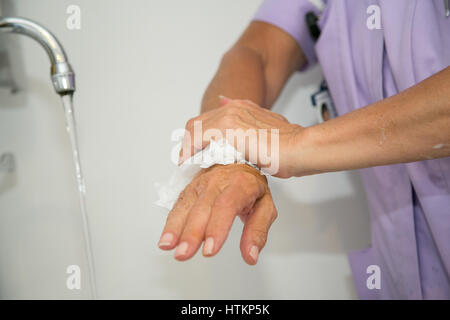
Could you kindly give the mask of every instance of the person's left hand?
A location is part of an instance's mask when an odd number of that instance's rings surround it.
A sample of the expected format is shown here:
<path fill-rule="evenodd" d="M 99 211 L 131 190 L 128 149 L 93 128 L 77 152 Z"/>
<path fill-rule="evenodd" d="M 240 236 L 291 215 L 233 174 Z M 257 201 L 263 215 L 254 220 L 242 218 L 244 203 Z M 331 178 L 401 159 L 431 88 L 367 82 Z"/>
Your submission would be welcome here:
<path fill-rule="evenodd" d="M 176 203 L 169 214 L 158 245 L 163 250 L 171 250 L 176 247 L 174 257 L 181 262 L 192 258 L 203 242 L 204 243 L 202 252 L 205 257 L 212 257 L 220 251 L 226 240 L 236 216 L 240 217 L 244 225 L 241 238 L 240 249 L 244 261 L 250 265 L 256 264 L 259 256 L 265 245 L 270 228 L 277 216 L 277 212 L 271 194 L 266 177 L 257 170 L 245 164 L 231 164 L 229 165 L 215 165 L 209 168 L 201 170 L 180 194 Z"/>
<path fill-rule="evenodd" d="M 186 125 L 186 134 L 184 138 L 180 155 L 180 163 L 184 162 L 196 152 L 205 148 L 209 143 L 211 139 L 216 140 L 225 139 L 244 155 L 247 160 L 265 170 L 270 174 L 282 178 L 288 178 L 295 174 L 296 159 L 295 147 L 299 136 L 305 129 L 298 125 L 292 124 L 282 116 L 263 108 L 248 100 L 233 100 L 226 98 L 221 98 L 222 107 L 209 111 L 189 120 Z"/>

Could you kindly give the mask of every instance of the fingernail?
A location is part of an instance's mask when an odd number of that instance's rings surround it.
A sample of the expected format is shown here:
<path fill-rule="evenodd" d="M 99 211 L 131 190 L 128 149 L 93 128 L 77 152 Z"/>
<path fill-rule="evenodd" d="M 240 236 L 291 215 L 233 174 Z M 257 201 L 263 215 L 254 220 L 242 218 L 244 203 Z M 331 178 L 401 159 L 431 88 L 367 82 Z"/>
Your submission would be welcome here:
<path fill-rule="evenodd" d="M 212 237 L 208 237 L 205 241 L 203 249 L 203 254 L 206 255 L 211 255 L 213 251 L 214 245 L 214 239 Z"/>
<path fill-rule="evenodd" d="M 175 257 L 182 256 L 186 254 L 188 249 L 188 243 L 184 241 L 185 242 L 180 243 L 177 247 L 175 251 Z"/>
<path fill-rule="evenodd" d="M 227 104 L 233 100 L 222 95 L 220 95 L 219 98 L 220 99 L 222 104 Z"/>
<path fill-rule="evenodd" d="M 259 250 L 257 246 L 252 246 L 249 252 L 250 257 L 256 262 L 257 262 L 259 253 Z"/>
<path fill-rule="evenodd" d="M 161 237 L 159 242 L 158 245 L 160 247 L 170 246 L 172 242 L 174 237 L 173 236 L 171 233 L 164 233 Z"/>

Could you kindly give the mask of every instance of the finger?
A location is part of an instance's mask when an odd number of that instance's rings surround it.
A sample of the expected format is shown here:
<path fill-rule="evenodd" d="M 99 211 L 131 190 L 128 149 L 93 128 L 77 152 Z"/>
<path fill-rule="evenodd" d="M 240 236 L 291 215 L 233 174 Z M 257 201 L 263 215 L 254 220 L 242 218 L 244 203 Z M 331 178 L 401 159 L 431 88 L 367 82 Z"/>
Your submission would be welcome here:
<path fill-rule="evenodd" d="M 197 142 L 194 138 L 196 134 L 202 135 L 202 127 L 203 121 L 209 117 L 211 113 L 207 112 L 196 117 L 190 119 L 186 122 L 185 129 L 185 133 L 182 142 L 181 148 L 180 150 L 179 165 L 189 158 L 194 155 L 195 149 L 194 142 Z"/>
<path fill-rule="evenodd" d="M 205 245 L 203 248 L 203 256 L 213 256 L 219 251 L 226 239 L 233 222 L 236 216 L 251 209 L 256 200 L 263 194 L 264 190 L 256 181 L 249 183 L 247 179 L 246 174 L 242 174 L 239 178 L 235 179 L 233 183 L 226 187 L 226 189 L 217 198 L 212 208 L 211 214 L 205 234 Z"/>
<path fill-rule="evenodd" d="M 180 165 L 188 159 L 193 156 L 194 152 L 194 150 L 190 137 L 191 132 L 186 131 L 186 132 L 183 138 L 182 143 L 179 154 L 179 160 L 178 165 Z"/>
<path fill-rule="evenodd" d="M 195 129 L 194 125 L 188 124 L 187 124 L 185 129 L 186 131 L 182 141 L 179 157 L 179 162 L 178 164 L 180 165 L 185 161 L 193 156 L 195 153 L 194 139 Z"/>
<path fill-rule="evenodd" d="M 196 253 L 204 239 L 205 232 L 210 216 L 212 207 L 216 199 L 220 193 L 220 189 L 211 181 L 205 191 L 201 193 L 196 202 L 192 207 L 187 218 L 184 229 L 180 238 L 179 243 L 175 252 L 175 259 L 182 261 L 189 259 Z"/>
<path fill-rule="evenodd" d="M 242 257 L 246 262 L 247 264 L 252 265 L 256 264 L 258 260 L 259 254 L 263 248 L 267 240 L 268 233 L 271 226 L 277 215 L 276 209 L 273 204 L 270 194 L 268 194 L 256 202 L 251 214 L 247 218 L 245 223 L 240 245 Z"/>
<path fill-rule="evenodd" d="M 252 124 L 256 120 L 260 127 L 264 128 L 267 127 L 276 127 L 280 125 L 280 121 L 288 123 L 288 120 L 283 116 L 268 109 L 262 107 L 256 104 L 249 100 L 233 100 L 226 106 L 230 109 L 234 107 L 241 110 L 238 114 L 242 115 L 242 111 L 247 111 L 247 112 L 250 117 L 243 117 L 243 119 L 247 118 Z"/>
<path fill-rule="evenodd" d="M 191 185 L 188 185 L 184 191 L 180 195 L 172 210 L 170 211 L 158 245 L 161 249 L 166 250 L 170 250 L 174 248 L 178 242 L 178 240 L 184 227 L 186 219 L 191 208 L 195 202 L 197 195 L 194 189 Z"/>
<path fill-rule="evenodd" d="M 265 115 L 266 120 L 270 121 L 272 117 L 276 121 L 280 120 L 284 122 L 288 122 L 288 120 L 282 115 L 263 107 L 256 104 L 250 100 L 238 100 L 240 101 L 242 106 L 249 107 L 252 111 L 258 113 L 256 114 L 261 114 Z"/>
<path fill-rule="evenodd" d="M 198 117 L 199 118 L 193 122 L 197 123 L 190 122 L 186 127 L 186 133 L 183 138 L 182 145 L 180 152 L 180 158 L 179 165 L 191 157 L 197 152 L 204 149 L 209 145 L 211 140 L 222 140 L 225 136 L 225 127 L 221 126 L 221 119 L 223 116 L 224 112 L 219 109 L 210 111 L 208 116 Z M 195 121 L 201 121 L 200 123 Z"/>
<path fill-rule="evenodd" d="M 207 140 L 204 139 L 204 133 L 210 129 L 209 124 L 217 121 L 208 121 L 217 117 L 217 110 L 212 110 L 188 121 L 185 128 L 185 134 L 182 141 L 180 152 L 179 165 L 191 157 L 197 152 L 205 148 L 209 143 L 209 139 Z"/>
<path fill-rule="evenodd" d="M 246 99 L 244 100 L 240 100 L 240 102 L 247 106 L 254 108 L 260 109 L 264 109 L 263 107 L 257 104 L 250 100 Z"/>
<path fill-rule="evenodd" d="M 231 98 L 227 98 L 227 97 L 220 95 L 222 96 L 219 96 L 221 106 L 223 106 L 233 101 Z"/>

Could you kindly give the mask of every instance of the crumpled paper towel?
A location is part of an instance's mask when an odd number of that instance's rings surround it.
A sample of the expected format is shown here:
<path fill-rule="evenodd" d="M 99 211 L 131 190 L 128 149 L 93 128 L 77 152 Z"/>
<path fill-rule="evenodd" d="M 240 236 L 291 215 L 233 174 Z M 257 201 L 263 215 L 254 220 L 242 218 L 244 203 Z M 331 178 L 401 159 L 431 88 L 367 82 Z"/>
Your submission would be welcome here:
<path fill-rule="evenodd" d="M 246 158 L 232 146 L 226 139 L 216 141 L 211 140 L 209 145 L 203 150 L 198 152 L 179 166 L 177 166 L 175 171 L 167 182 L 161 184 L 157 183 L 155 185 L 159 198 L 160 199 L 154 203 L 157 205 L 171 210 L 173 207 L 179 195 L 192 180 L 197 173 L 203 168 L 208 168 L 216 164 L 226 165 L 234 163 L 244 163 L 256 167 L 244 159 Z"/>

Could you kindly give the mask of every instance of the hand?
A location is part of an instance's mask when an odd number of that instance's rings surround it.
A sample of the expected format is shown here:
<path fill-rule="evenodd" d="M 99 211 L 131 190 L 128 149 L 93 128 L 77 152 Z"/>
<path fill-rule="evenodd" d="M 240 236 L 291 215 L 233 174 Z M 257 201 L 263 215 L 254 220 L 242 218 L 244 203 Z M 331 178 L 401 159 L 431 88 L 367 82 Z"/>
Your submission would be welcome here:
<path fill-rule="evenodd" d="M 298 138 L 305 129 L 298 125 L 289 123 L 283 116 L 260 107 L 248 100 L 231 100 L 223 97 L 221 101 L 223 107 L 204 113 L 199 116 L 188 121 L 186 127 L 187 132 L 183 141 L 180 159 L 181 163 L 190 157 L 196 152 L 206 147 L 212 138 L 218 140 L 224 138 L 245 156 L 247 160 L 266 170 L 269 174 L 283 178 L 292 177 L 298 170 L 298 157 L 296 153 L 296 145 Z"/>
<path fill-rule="evenodd" d="M 201 171 L 184 190 L 180 195 L 174 207 L 169 214 L 158 246 L 164 250 L 170 250 L 176 247 L 175 254 L 176 259 L 182 261 L 189 259 L 194 255 L 204 241 L 202 254 L 206 257 L 214 256 L 220 250 L 226 239 L 235 217 L 239 216 L 244 223 L 244 229 L 242 234 L 240 248 L 243 259 L 250 265 L 256 264 L 259 254 L 266 242 L 269 228 L 278 215 L 272 200 L 266 177 L 260 174 L 260 172 L 245 164 L 234 164 L 230 165 L 217 165 Z"/>

